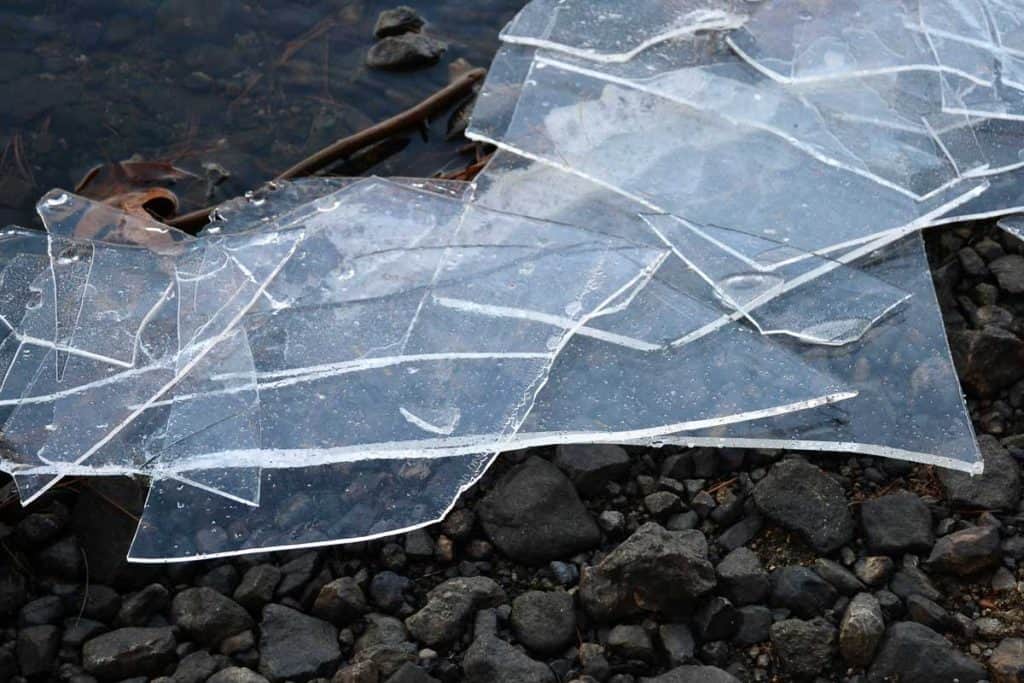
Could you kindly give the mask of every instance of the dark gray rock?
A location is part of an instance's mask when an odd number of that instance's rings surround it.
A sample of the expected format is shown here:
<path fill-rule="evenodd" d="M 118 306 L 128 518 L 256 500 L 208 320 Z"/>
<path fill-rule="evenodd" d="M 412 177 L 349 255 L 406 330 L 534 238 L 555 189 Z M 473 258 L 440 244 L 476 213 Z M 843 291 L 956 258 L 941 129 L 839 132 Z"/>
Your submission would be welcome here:
<path fill-rule="evenodd" d="M 180 627 L 192 638 L 205 645 L 216 646 L 224 639 L 254 627 L 254 622 L 245 609 L 231 599 L 210 588 L 200 587 L 186 589 L 177 594 L 172 601 L 171 610 L 173 622 Z"/>
<path fill-rule="evenodd" d="M 58 627 L 51 625 L 41 625 L 23 628 L 18 631 L 16 646 L 17 659 L 21 675 L 27 678 L 31 678 L 44 675 L 54 671 L 57 665 L 57 657 L 61 641 L 61 633 Z"/>
<path fill-rule="evenodd" d="M 175 683 L 203 683 L 225 665 L 225 657 L 215 656 L 204 650 L 199 650 L 187 655 L 181 659 L 176 668 L 172 677 Z"/>
<path fill-rule="evenodd" d="M 687 665 L 678 667 L 656 677 L 640 679 L 641 683 L 741 683 L 738 679 L 722 669 L 712 666 Z"/>
<path fill-rule="evenodd" d="M 865 500 L 861 506 L 861 521 L 869 550 L 878 554 L 900 555 L 907 553 L 923 554 L 929 551 L 934 540 L 931 515 L 927 506 L 916 494 L 904 491 L 872 499 Z"/>
<path fill-rule="evenodd" d="M 123 626 L 145 626 L 152 616 L 165 610 L 170 602 L 170 594 L 162 584 L 153 583 L 123 600 L 116 620 L 117 624 Z"/>
<path fill-rule="evenodd" d="M 820 615 L 832 607 L 838 596 L 837 591 L 814 571 L 803 566 L 786 566 L 776 570 L 771 574 L 772 590 L 770 604 L 775 607 L 783 607 L 799 617 L 807 619 Z"/>
<path fill-rule="evenodd" d="M 813 570 L 835 588 L 840 594 L 849 596 L 855 594 L 864 589 L 864 585 L 855 575 L 840 564 L 826 558 L 817 558 L 812 566 Z"/>
<path fill-rule="evenodd" d="M 1001 555 L 1000 537 L 997 528 L 989 526 L 978 526 L 952 533 L 937 540 L 927 561 L 928 568 L 935 571 L 965 576 L 998 565 Z"/>
<path fill-rule="evenodd" d="M 366 65 L 371 68 L 393 70 L 411 69 L 436 64 L 447 50 L 447 44 L 443 42 L 418 33 L 407 33 L 402 35 L 386 37 L 371 47 L 366 56 Z"/>
<path fill-rule="evenodd" d="M 529 591 L 520 595 L 513 601 L 510 622 L 517 640 L 522 643 L 530 650 L 539 654 L 548 655 L 558 653 L 572 643 L 576 637 L 576 621 L 572 595 L 563 591 Z"/>
<path fill-rule="evenodd" d="M 1024 256 L 1013 254 L 999 257 L 988 264 L 989 269 L 996 278 L 1001 289 L 1011 294 L 1017 295 L 1024 294 Z"/>
<path fill-rule="evenodd" d="M 762 531 L 764 521 L 762 516 L 754 511 L 719 534 L 717 541 L 719 545 L 727 551 L 731 551 L 749 543 Z"/>
<path fill-rule="evenodd" d="M 335 671 L 341 658 L 337 629 L 329 623 L 278 604 L 270 604 L 263 608 L 260 626 L 259 657 L 259 672 L 272 681 L 306 681 L 313 678 L 330 676 Z"/>
<path fill-rule="evenodd" d="M 666 653 L 670 666 L 678 666 L 694 660 L 695 641 L 689 626 L 685 623 L 679 622 L 659 625 L 659 636 L 662 646 Z"/>
<path fill-rule="evenodd" d="M 439 680 L 428 674 L 424 669 L 411 663 L 407 662 L 386 680 L 385 683 L 440 683 Z"/>
<path fill-rule="evenodd" d="M 431 647 L 447 645 L 457 640 L 469 624 L 476 611 L 485 608 L 496 607 L 506 601 L 504 590 L 489 577 L 459 577 L 445 581 L 428 592 L 427 601 L 423 608 L 408 618 L 405 623 L 409 631 L 419 641 Z"/>
<path fill-rule="evenodd" d="M 556 678 L 548 666 L 529 657 L 524 653 L 504 641 L 492 636 L 485 636 L 476 639 L 466 652 L 462 662 L 465 683 L 555 683 Z"/>
<path fill-rule="evenodd" d="M 108 624 L 114 621 L 121 605 L 121 595 L 111 587 L 99 584 L 90 584 L 87 589 L 83 585 L 70 593 L 61 595 L 65 602 L 65 610 L 69 613 L 80 613 L 84 616 Z"/>
<path fill-rule="evenodd" d="M 281 571 L 277 566 L 269 564 L 259 564 L 248 569 L 233 594 L 234 600 L 245 608 L 254 612 L 260 610 L 273 599 L 276 588 L 281 578 Z"/>
<path fill-rule="evenodd" d="M 340 626 L 347 625 L 369 611 L 364 594 L 357 581 L 351 577 L 341 577 L 324 585 L 319 592 L 313 604 L 312 615 Z"/>
<path fill-rule="evenodd" d="M 382 11 L 378 17 L 374 30 L 374 36 L 379 39 L 384 37 L 400 35 L 406 33 L 419 31 L 424 25 L 424 20 L 415 9 L 407 6 L 400 6 L 395 8 Z"/>
<path fill-rule="evenodd" d="M 885 622 L 880 605 L 876 597 L 869 593 L 859 593 L 849 603 L 841 621 L 839 631 L 839 650 L 844 660 L 852 667 L 865 668 L 870 665 L 877 647 L 885 631 Z"/>
<path fill-rule="evenodd" d="M 126 627 L 101 635 L 86 642 L 82 650 L 83 667 L 91 674 L 103 680 L 117 680 L 140 676 L 157 676 L 164 672 L 175 660 L 176 640 L 171 627 L 149 628 Z"/>
<path fill-rule="evenodd" d="M 636 660 L 648 662 L 653 661 L 655 653 L 653 644 L 650 637 L 642 626 L 629 624 L 622 624 L 614 627 L 609 631 L 606 644 L 608 650 L 620 658 L 627 660 Z"/>
<path fill-rule="evenodd" d="M 365 663 L 373 665 L 373 670 L 383 676 L 388 676 L 400 669 L 406 662 L 415 662 L 417 649 L 415 644 L 407 640 L 407 632 L 402 621 L 394 617 L 377 613 L 370 613 L 364 617 L 367 626 L 365 631 L 357 640 L 354 647 L 355 655 L 353 659 L 354 663 Z"/>
<path fill-rule="evenodd" d="M 922 595 L 933 600 L 939 599 L 942 595 L 926 574 L 917 567 L 912 565 L 906 565 L 892 575 L 889 586 L 892 592 L 904 600 L 913 595 Z"/>
<path fill-rule="evenodd" d="M 977 330 L 950 330 L 949 335 L 950 345 L 960 381 L 968 392 L 982 398 L 994 397 L 1002 390 L 1012 385 L 1024 376 L 1024 341 L 1010 332 L 995 326 L 990 326 Z"/>
<path fill-rule="evenodd" d="M 737 611 L 739 626 L 732 639 L 737 645 L 752 645 L 767 641 L 769 637 L 769 629 L 774 621 L 772 611 L 767 607 L 760 605 L 749 605 L 739 608 Z"/>
<path fill-rule="evenodd" d="M 838 483 L 819 468 L 797 459 L 789 459 L 775 464 L 765 478 L 754 487 L 754 499 L 761 512 L 772 521 L 799 534 L 816 551 L 823 554 L 829 553 L 848 543 L 853 537 L 855 526 L 843 489 Z"/>
<path fill-rule="evenodd" d="M 317 574 L 320 570 L 321 560 L 321 554 L 315 551 L 310 551 L 291 560 L 280 567 L 282 576 L 275 590 L 275 597 L 279 598 L 299 594 L 305 587 Z"/>
<path fill-rule="evenodd" d="M 949 502 L 954 505 L 995 510 L 1012 510 L 1016 508 L 1021 496 L 1021 481 L 1020 468 L 1014 459 L 995 437 L 985 434 L 978 436 L 978 444 L 984 460 L 984 472 L 978 476 L 943 468 L 938 470 L 939 477 L 945 489 Z"/>
<path fill-rule="evenodd" d="M 65 619 L 64 624 L 64 630 L 62 636 L 62 644 L 71 648 L 76 649 L 80 648 L 84 642 L 93 638 L 109 630 L 107 625 L 101 623 L 87 618 L 79 618 L 76 616 Z"/>
<path fill-rule="evenodd" d="M 868 682 L 873 683 L 889 683 L 897 680 L 901 683 L 935 683 L 939 681 L 956 681 L 960 683 L 976 683 L 986 678 L 985 669 L 975 661 L 955 650 L 951 644 L 940 635 L 923 625 L 911 622 L 900 622 L 891 626 L 885 633 L 882 644 L 868 673 Z"/>
<path fill-rule="evenodd" d="M 25 548 L 37 548 L 56 539 L 65 528 L 69 520 L 69 514 L 68 509 L 58 503 L 52 511 L 33 513 L 25 516 L 16 526 L 14 532 L 15 539 Z"/>
<path fill-rule="evenodd" d="M 431 535 L 424 529 L 418 529 L 406 534 L 404 542 L 404 552 L 409 558 L 416 559 L 429 559 L 435 556 L 435 542 Z"/>
<path fill-rule="evenodd" d="M 68 581 L 78 581 L 84 577 L 84 567 L 82 550 L 74 536 L 66 536 L 46 547 L 36 554 L 36 564 L 42 574 Z"/>
<path fill-rule="evenodd" d="M 47 596 L 28 602 L 18 613 L 18 623 L 19 627 L 46 625 L 55 625 L 60 624 L 65 612 L 62 600 L 57 596 Z"/>
<path fill-rule="evenodd" d="M 241 667 L 229 667 L 221 670 L 208 679 L 206 683 L 268 683 L 268 679 L 250 669 Z"/>
<path fill-rule="evenodd" d="M 388 612 L 396 612 L 405 602 L 405 591 L 411 586 L 411 581 L 407 578 L 390 571 L 384 571 L 375 574 L 370 583 L 369 589 L 370 597 L 377 606 Z"/>
<path fill-rule="evenodd" d="M 27 599 L 26 582 L 25 577 L 10 563 L 0 563 L 0 618 L 14 615 L 25 603 Z"/>
<path fill-rule="evenodd" d="M 808 621 L 789 619 L 777 622 L 769 628 L 770 638 L 775 652 L 781 661 L 783 669 L 796 678 L 810 678 L 820 675 L 831 667 L 836 650 L 836 629 L 821 617 Z"/>
<path fill-rule="evenodd" d="M 662 520 L 681 509 L 681 501 L 678 495 L 669 491 L 656 491 L 644 497 L 644 506 L 653 518 Z"/>
<path fill-rule="evenodd" d="M 542 458 L 532 456 L 523 464 L 514 468 L 504 475 L 478 505 L 477 512 L 486 533 L 498 549 L 514 560 L 529 564 L 537 564 L 569 556 L 597 545 L 600 541 L 600 530 L 580 500 L 573 485 L 558 469 Z"/>
<path fill-rule="evenodd" d="M 729 639 L 734 635 L 739 627 L 739 616 L 737 610 L 728 599 L 720 596 L 713 596 L 703 602 L 694 615 L 694 625 L 700 639 L 705 642 Z"/>
<path fill-rule="evenodd" d="M 589 497 L 601 493 L 609 482 L 623 480 L 629 473 L 630 459 L 625 450 L 618 446 L 611 445 L 596 444 L 592 445 L 558 445 L 553 463 L 567 475 L 581 495 Z"/>
<path fill-rule="evenodd" d="M 737 548 L 722 559 L 715 568 L 721 593 L 738 605 L 748 605 L 763 601 L 771 590 L 771 583 L 768 579 L 768 573 L 761 564 L 761 560 L 751 548 Z"/>
<path fill-rule="evenodd" d="M 935 602 L 921 595 L 912 595 L 906 599 L 906 615 L 910 620 L 924 625 L 938 631 L 945 631 L 951 622 L 949 613 Z"/>
<path fill-rule="evenodd" d="M 596 565 L 584 568 L 581 576 L 579 595 L 585 610 L 598 621 L 608 621 L 644 612 L 657 611 L 671 614 L 686 610 L 697 599 L 711 591 L 716 585 L 714 568 L 707 559 L 707 544 L 703 534 L 697 531 L 670 532 L 650 521 L 642 526 Z"/>

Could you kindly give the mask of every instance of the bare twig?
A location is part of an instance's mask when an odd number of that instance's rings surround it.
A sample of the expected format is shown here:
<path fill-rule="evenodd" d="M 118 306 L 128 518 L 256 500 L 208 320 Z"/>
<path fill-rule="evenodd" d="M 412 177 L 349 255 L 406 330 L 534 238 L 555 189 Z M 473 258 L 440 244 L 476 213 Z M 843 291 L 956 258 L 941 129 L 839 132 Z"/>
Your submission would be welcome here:
<path fill-rule="evenodd" d="M 418 125 L 438 112 L 442 111 L 465 96 L 486 75 L 486 69 L 479 68 L 468 71 L 452 82 L 414 106 L 388 119 L 347 137 L 340 139 L 294 165 L 278 175 L 274 180 L 283 180 L 310 175 L 341 159 L 369 146 L 390 138 L 401 131 Z M 214 207 L 206 207 L 166 221 L 170 225 L 184 230 L 199 229 L 204 225 Z"/>

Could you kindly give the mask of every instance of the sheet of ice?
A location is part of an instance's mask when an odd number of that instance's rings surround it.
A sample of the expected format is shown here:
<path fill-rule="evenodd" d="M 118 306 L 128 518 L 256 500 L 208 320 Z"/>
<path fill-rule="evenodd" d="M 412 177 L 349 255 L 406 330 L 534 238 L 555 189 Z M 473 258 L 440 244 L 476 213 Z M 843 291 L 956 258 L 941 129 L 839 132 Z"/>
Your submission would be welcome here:
<path fill-rule="evenodd" d="M 968 181 L 920 202 L 855 173 L 816 160 L 773 134 L 732 123 L 647 93 L 564 69 L 537 56 L 507 131 L 492 138 L 471 125 L 469 136 L 582 176 L 636 200 L 656 212 L 671 213 L 699 226 L 711 225 L 787 244 L 794 252 L 824 254 L 837 249 L 872 242 L 887 235 L 893 239 L 928 224 L 929 220 L 986 189 L 985 180 Z M 759 266 L 781 265 L 756 261 L 758 254 L 736 253 Z"/>
<path fill-rule="evenodd" d="M 998 224 L 1001 229 L 1023 241 L 1024 241 L 1024 217 L 1018 215 L 1014 215 L 1001 220 Z"/>
<path fill-rule="evenodd" d="M 36 205 L 37 212 L 47 232 L 57 237 L 86 241 L 96 241 L 112 244 L 143 246 L 152 251 L 171 252 L 177 243 L 192 241 L 194 237 L 182 231 L 154 220 L 127 213 L 113 206 L 83 197 L 64 190 L 55 189 L 43 195 Z"/>
<path fill-rule="evenodd" d="M 804 351 L 807 363 L 845 373 L 861 390 L 861 396 L 834 406 L 657 439 L 641 439 L 637 444 L 768 447 L 870 454 L 924 462 L 969 471 L 978 471 L 981 460 L 952 365 L 920 238 L 912 235 L 872 256 L 865 268 L 878 277 L 909 283 L 915 294 L 909 306 L 871 331 L 869 338 L 844 349 L 818 348 Z M 376 538 L 430 524 L 444 517 L 459 495 L 483 474 L 493 457 L 485 454 L 418 460 L 369 460 L 326 467 L 266 470 L 263 474 L 263 499 L 256 509 L 171 483 L 159 482 L 152 488 L 129 558 L 140 563 L 191 560 L 253 552 L 308 547 Z M 524 427 L 523 438 L 540 433 L 540 427 L 575 408 L 580 395 L 556 368 Z M 582 340 L 586 345 L 600 346 L 595 340 Z"/>
<path fill-rule="evenodd" d="M 547 48 L 601 62 L 626 62 L 651 46 L 673 38 L 693 35 L 702 31 L 719 31 L 733 28 L 743 23 L 748 2 L 729 0 L 664 0 L 657 2 L 634 2 L 627 0 L 531 0 L 499 34 L 503 42 Z"/>

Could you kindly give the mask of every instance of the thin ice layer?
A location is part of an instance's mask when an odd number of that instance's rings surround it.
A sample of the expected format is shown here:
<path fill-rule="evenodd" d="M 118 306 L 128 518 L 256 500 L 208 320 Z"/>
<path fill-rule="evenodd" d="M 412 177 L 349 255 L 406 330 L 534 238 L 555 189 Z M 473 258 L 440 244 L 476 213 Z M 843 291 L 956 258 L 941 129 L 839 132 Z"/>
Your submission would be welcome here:
<path fill-rule="evenodd" d="M 192 241 L 194 237 L 182 231 L 153 220 L 130 214 L 115 207 L 56 188 L 45 194 L 36 204 L 36 210 L 47 232 L 58 237 L 86 241 L 95 241 L 113 244 L 142 246 L 154 251 L 171 251 L 177 243 Z"/>
<path fill-rule="evenodd" d="M 599 62 L 626 62 L 651 46 L 676 37 L 693 35 L 701 31 L 722 31 L 741 25 L 745 18 L 745 3 L 728 0 L 667 0 L 637 3 L 625 0 L 531 0 L 500 33 L 503 42 L 547 48 Z"/>
<path fill-rule="evenodd" d="M 1005 231 L 1023 241 L 1024 241 L 1024 217 L 1018 216 L 1011 216 L 999 221 L 998 226 Z"/>
<path fill-rule="evenodd" d="M 806 351 L 804 358 L 808 365 L 846 379 L 860 392 L 857 398 L 831 406 L 766 420 L 730 425 L 660 440 L 664 444 L 760 447 L 859 453 L 920 462 L 971 472 L 981 472 L 982 461 L 947 343 L 944 326 L 920 235 L 913 235 L 883 249 L 863 264 L 866 271 L 881 279 L 900 284 L 913 294 L 908 305 L 874 327 L 857 345 L 835 352 Z"/>
<path fill-rule="evenodd" d="M 844 372 L 861 388 L 862 396 L 827 408 L 659 439 L 643 439 L 639 445 L 666 444 L 717 446 L 778 447 L 868 454 L 926 462 L 968 471 L 979 471 L 981 460 L 952 366 L 920 238 L 915 236 L 884 248 L 866 268 L 876 276 L 910 283 L 915 294 L 910 306 L 872 330 L 869 338 L 846 350 L 820 349 L 806 353 L 807 362 Z M 423 526 L 441 519 L 462 492 L 476 481 L 493 459 L 489 454 L 422 460 L 371 460 L 334 466 L 264 471 L 262 506 L 254 509 L 168 482 L 158 482 L 152 489 L 129 558 L 138 562 L 191 560 L 253 552 L 319 546 L 375 538 Z M 558 383 L 556 371 L 524 428 L 524 437 L 534 433 L 531 429 L 553 418 L 551 409 L 574 407 L 579 394 Z"/>
<path fill-rule="evenodd" d="M 713 225 L 783 243 L 802 253 L 821 253 L 911 231 L 927 224 L 931 217 L 984 190 L 984 182 L 960 183 L 955 189 L 920 203 L 899 192 L 889 191 L 863 176 L 813 160 L 790 144 L 769 133 L 733 124 L 646 93 L 539 62 L 532 68 L 508 131 L 493 140 L 470 129 L 471 136 L 585 177 L 647 205 L 656 212 L 671 213 L 697 225 Z M 740 254 L 755 263 L 758 254 Z"/>

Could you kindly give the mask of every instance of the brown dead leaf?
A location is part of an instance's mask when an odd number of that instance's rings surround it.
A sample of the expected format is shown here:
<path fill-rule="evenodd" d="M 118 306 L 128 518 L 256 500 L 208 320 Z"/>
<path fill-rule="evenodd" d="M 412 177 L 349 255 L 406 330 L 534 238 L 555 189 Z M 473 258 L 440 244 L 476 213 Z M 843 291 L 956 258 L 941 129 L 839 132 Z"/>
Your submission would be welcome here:
<path fill-rule="evenodd" d="M 162 161 L 138 161 L 130 160 L 108 163 L 94 167 L 87 172 L 75 188 L 75 193 L 96 200 L 107 201 L 114 197 L 154 188 L 161 188 L 197 176 L 168 162 Z"/>

